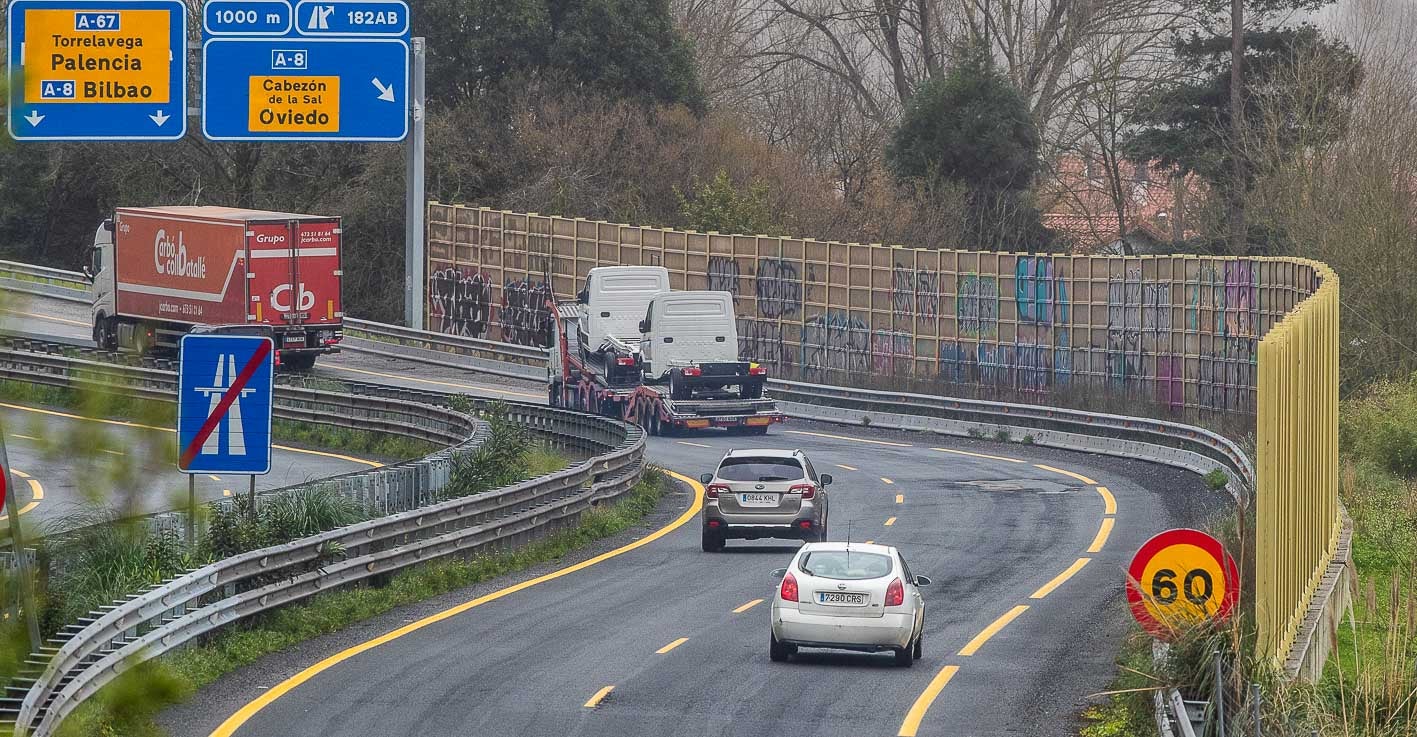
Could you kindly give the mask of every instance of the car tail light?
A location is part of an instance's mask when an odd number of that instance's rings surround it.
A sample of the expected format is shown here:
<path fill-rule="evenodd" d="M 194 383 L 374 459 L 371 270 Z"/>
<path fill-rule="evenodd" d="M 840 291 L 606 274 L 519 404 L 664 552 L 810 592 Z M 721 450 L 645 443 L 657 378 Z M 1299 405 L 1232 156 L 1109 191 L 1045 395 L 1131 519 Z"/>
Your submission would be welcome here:
<path fill-rule="evenodd" d="M 273 353 L 275 353 L 273 361 L 273 365 L 277 367 L 281 366 L 281 351 L 278 350 Z"/>
<path fill-rule="evenodd" d="M 716 519 L 711 519 L 707 521 L 707 526 L 712 529 L 715 529 L 721 526 L 721 521 Z"/>
<path fill-rule="evenodd" d="M 810 484 L 801 484 L 792 486 L 789 490 L 789 493 L 800 493 L 802 499 L 809 500 L 814 498 L 816 490 L 815 486 Z"/>
<path fill-rule="evenodd" d="M 634 357 L 617 357 L 617 365 L 622 366 L 634 366 Z"/>
<path fill-rule="evenodd" d="M 709 499 L 717 499 L 720 493 L 730 493 L 731 491 L 730 486 L 719 484 L 711 484 L 706 487 L 705 496 Z"/>
<path fill-rule="evenodd" d="M 812 528 L 812 520 L 802 520 L 798 522 L 800 529 L 809 530 Z"/>
<path fill-rule="evenodd" d="M 339 338 L 328 338 L 323 341 L 323 344 L 326 346 L 334 345 L 339 343 L 341 339 Z"/>
<path fill-rule="evenodd" d="M 767 367 L 755 365 L 750 367 L 749 374 L 754 376 L 765 375 L 767 374 Z"/>
<path fill-rule="evenodd" d="M 780 598 L 785 601 L 797 602 L 799 593 L 797 581 L 791 572 L 787 572 L 784 577 L 780 589 Z"/>
<path fill-rule="evenodd" d="M 904 590 L 902 582 L 899 578 L 895 578 L 889 585 L 886 592 L 885 602 L 885 606 L 901 606 L 904 602 Z"/>
<path fill-rule="evenodd" d="M 699 367 L 686 367 L 681 370 L 681 372 L 684 376 L 695 377 L 701 376 L 702 372 Z"/>

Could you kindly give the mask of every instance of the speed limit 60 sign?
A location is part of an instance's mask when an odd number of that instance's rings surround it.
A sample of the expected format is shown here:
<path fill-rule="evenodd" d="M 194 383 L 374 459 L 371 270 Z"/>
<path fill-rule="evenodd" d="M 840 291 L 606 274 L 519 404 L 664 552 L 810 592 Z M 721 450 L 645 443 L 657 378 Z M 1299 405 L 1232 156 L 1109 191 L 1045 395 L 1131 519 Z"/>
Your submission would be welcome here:
<path fill-rule="evenodd" d="M 1239 599 L 1240 581 L 1236 565 L 1218 540 L 1200 531 L 1189 529 L 1172 529 L 1154 536 L 1140 548 L 1129 567 L 1126 593 L 1134 617 L 1151 635 L 1164 639 L 1185 625 L 1209 619 L 1226 620 Z"/>

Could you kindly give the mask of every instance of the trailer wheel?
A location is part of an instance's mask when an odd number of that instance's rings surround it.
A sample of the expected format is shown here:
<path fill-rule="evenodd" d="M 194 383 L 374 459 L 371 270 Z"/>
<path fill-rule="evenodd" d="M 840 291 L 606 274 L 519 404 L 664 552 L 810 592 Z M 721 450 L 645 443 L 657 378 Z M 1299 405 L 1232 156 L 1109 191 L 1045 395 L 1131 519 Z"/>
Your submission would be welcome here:
<path fill-rule="evenodd" d="M 683 400 L 688 398 L 690 391 L 686 385 L 681 372 L 677 369 L 670 372 L 670 397 L 674 400 Z"/>

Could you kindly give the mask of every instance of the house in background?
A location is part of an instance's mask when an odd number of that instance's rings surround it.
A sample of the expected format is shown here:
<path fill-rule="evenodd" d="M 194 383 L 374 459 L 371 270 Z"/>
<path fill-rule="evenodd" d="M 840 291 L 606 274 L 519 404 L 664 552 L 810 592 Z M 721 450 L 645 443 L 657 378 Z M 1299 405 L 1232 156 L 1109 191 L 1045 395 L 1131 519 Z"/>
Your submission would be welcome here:
<path fill-rule="evenodd" d="M 1187 227 L 1185 213 L 1200 202 L 1204 187 L 1194 176 L 1178 178 L 1168 169 L 1119 160 L 1115 172 L 1111 171 L 1102 158 L 1085 154 L 1061 157 L 1039 187 L 1039 200 L 1043 224 L 1071 242 L 1073 253 L 1109 255 L 1171 253 L 1175 243 L 1195 237 L 1197 232 Z"/>

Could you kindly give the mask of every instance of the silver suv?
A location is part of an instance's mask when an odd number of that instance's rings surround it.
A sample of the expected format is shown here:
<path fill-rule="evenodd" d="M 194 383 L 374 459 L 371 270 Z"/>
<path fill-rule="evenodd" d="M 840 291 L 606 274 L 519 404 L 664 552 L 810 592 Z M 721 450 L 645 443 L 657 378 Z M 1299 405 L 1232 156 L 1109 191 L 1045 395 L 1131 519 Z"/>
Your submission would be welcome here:
<path fill-rule="evenodd" d="M 702 515 L 702 547 L 705 552 L 722 551 L 727 538 L 787 538 L 817 541 L 826 540 L 829 502 L 825 488 L 833 482 L 830 474 L 818 475 L 805 455 L 799 450 L 757 449 L 729 450 L 721 460 L 716 473 L 701 475 L 706 497 Z"/>

